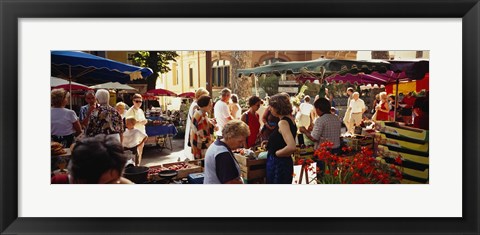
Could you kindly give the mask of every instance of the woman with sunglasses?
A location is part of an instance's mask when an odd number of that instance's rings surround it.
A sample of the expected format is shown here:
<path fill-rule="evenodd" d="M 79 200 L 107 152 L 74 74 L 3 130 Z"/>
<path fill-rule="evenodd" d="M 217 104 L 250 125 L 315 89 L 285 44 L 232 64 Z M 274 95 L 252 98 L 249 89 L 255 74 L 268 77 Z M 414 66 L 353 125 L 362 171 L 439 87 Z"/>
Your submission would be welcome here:
<path fill-rule="evenodd" d="M 126 118 L 127 119 L 131 117 L 135 118 L 136 122 L 134 128 L 139 130 L 146 135 L 146 130 L 145 125 L 147 124 L 148 120 L 147 120 L 143 111 L 141 108 L 143 100 L 141 95 L 140 94 L 136 94 L 132 97 L 133 105 L 127 112 L 125 116 Z M 144 142 L 137 146 L 138 161 L 137 165 L 140 165 L 143 152 Z"/>

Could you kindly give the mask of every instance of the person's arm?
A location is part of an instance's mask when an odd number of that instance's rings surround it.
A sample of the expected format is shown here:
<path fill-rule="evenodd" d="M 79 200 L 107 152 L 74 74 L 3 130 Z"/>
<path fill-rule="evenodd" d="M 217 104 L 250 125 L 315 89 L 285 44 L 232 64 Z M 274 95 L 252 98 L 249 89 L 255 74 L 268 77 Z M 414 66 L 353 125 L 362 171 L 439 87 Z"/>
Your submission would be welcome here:
<path fill-rule="evenodd" d="M 231 108 L 230 116 L 232 116 L 233 117 L 236 113 L 238 109 L 239 108 L 235 105 L 232 105 Z"/>
<path fill-rule="evenodd" d="M 312 131 L 308 131 L 304 132 L 304 133 L 310 140 L 314 142 L 318 142 L 321 138 L 322 134 L 322 129 L 321 120 L 319 119 L 318 118 L 315 122 L 314 126 Z"/>
<path fill-rule="evenodd" d="M 233 118 L 230 112 L 230 109 L 228 105 L 223 105 L 225 106 L 221 106 L 220 115 L 224 116 L 224 118 L 228 121 L 233 120 Z M 219 102 L 221 102 L 220 100 Z"/>
<path fill-rule="evenodd" d="M 268 116 L 270 115 L 270 111 L 268 108 L 264 113 L 262 119 L 262 120 L 264 124 L 268 129 L 273 130 L 275 127 L 269 125 L 268 120 Z"/>
<path fill-rule="evenodd" d="M 248 125 L 246 118 L 247 113 L 248 111 L 247 112 L 242 114 L 241 118 L 241 122 L 242 121 Z"/>
<path fill-rule="evenodd" d="M 380 111 L 387 113 L 389 113 L 390 109 L 389 105 L 388 104 L 387 102 L 386 105 L 387 103 L 386 107 L 384 110 L 383 107 L 382 107 L 384 103 L 382 102 L 380 105 Z"/>
<path fill-rule="evenodd" d="M 290 130 L 290 128 L 288 122 L 284 120 L 281 120 L 278 124 L 279 128 L 279 132 L 282 136 L 284 140 L 287 145 L 283 148 L 281 149 L 276 151 L 276 153 L 275 153 L 277 157 L 290 157 L 296 150 L 296 144 L 293 136 Z"/>
<path fill-rule="evenodd" d="M 76 120 L 73 124 L 73 127 L 75 131 L 75 136 L 79 136 L 82 132 L 82 128 L 80 123 L 81 122 L 77 120 L 77 122 Z"/>
<path fill-rule="evenodd" d="M 81 122 L 81 125 L 85 127 L 88 123 L 90 118 L 91 113 L 95 110 L 96 106 L 90 106 L 90 104 L 87 108 L 86 114 L 83 118 Z"/>
<path fill-rule="evenodd" d="M 216 173 L 219 180 L 222 184 L 243 184 L 243 182 L 241 181 L 239 173 L 232 156 L 231 156 L 229 152 L 225 152 L 221 153 L 215 157 L 215 163 Z"/>
<path fill-rule="evenodd" d="M 142 110 L 139 115 L 139 120 L 137 120 L 141 123 L 139 124 L 146 125 L 148 122 L 148 120 L 147 120 L 143 111 L 144 110 Z"/>

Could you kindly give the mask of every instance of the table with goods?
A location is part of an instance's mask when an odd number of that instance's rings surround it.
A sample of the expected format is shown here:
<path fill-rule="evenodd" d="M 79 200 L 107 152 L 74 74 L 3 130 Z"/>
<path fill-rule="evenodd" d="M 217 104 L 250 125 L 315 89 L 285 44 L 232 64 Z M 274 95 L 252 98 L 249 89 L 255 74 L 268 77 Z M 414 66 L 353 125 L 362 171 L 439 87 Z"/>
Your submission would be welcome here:
<path fill-rule="evenodd" d="M 148 118 L 147 116 L 148 122 L 146 125 L 146 133 L 148 137 L 147 142 L 146 140 L 146 145 L 155 145 L 161 149 L 168 148 L 166 149 L 173 150 L 172 140 L 173 136 L 175 136 L 178 132 L 175 126 L 169 118 L 165 116 L 149 116 Z"/>

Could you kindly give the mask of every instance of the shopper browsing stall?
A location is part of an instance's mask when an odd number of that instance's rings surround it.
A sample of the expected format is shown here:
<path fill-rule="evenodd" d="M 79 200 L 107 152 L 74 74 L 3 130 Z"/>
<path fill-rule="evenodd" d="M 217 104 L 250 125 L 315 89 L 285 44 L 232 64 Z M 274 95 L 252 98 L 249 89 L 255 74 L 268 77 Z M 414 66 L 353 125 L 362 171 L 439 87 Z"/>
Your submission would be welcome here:
<path fill-rule="evenodd" d="M 216 132 L 217 137 L 221 138 L 222 136 L 222 130 L 226 123 L 233 119 L 233 118 L 230 113 L 230 110 L 228 106 L 228 103 L 230 99 L 231 95 L 231 90 L 227 88 L 224 88 L 221 92 L 221 100 L 217 101 L 214 108 L 214 116 L 216 120 L 218 128 Z"/>
<path fill-rule="evenodd" d="M 183 157 L 191 159 L 192 157 L 192 153 L 190 139 L 190 135 L 192 118 L 194 114 L 198 109 L 197 101 L 200 97 L 209 95 L 209 93 L 206 89 L 202 88 L 198 88 L 195 93 L 195 97 L 193 101 L 190 105 L 189 110 L 187 116 L 185 132 L 184 150 L 185 156 Z"/>
<path fill-rule="evenodd" d="M 51 92 L 51 140 L 61 143 L 63 147 L 68 148 L 74 141 L 75 136 L 81 135 L 82 130 L 80 122 L 76 114 L 73 110 L 67 109 L 65 107 L 69 100 L 70 93 L 61 88 L 59 89 L 53 89 Z"/>
<path fill-rule="evenodd" d="M 378 121 L 388 121 L 389 119 L 389 113 L 390 109 L 388 101 L 386 92 L 381 92 L 380 94 L 379 92 L 380 101 L 375 108 L 376 111 L 374 115 L 375 118 L 371 118 Z"/>
<path fill-rule="evenodd" d="M 359 98 L 359 93 L 355 91 L 352 95 L 353 98 L 350 102 L 349 110 L 350 114 L 349 124 L 348 129 L 348 133 L 349 131 L 352 135 L 354 132 L 354 128 L 355 126 L 359 127 L 363 119 L 363 114 L 366 110 L 366 108 L 365 104 L 363 100 Z"/>
<path fill-rule="evenodd" d="M 266 168 L 266 180 L 267 184 L 292 184 L 293 162 L 291 156 L 296 150 L 295 135 L 296 137 L 297 128 L 291 117 L 292 109 L 292 105 L 288 96 L 282 94 L 278 94 L 271 97 L 269 104 L 270 112 L 275 116 L 281 120 L 278 123 L 278 128 L 274 129 L 268 140 L 267 147 L 268 152 Z"/>
<path fill-rule="evenodd" d="M 341 123 L 337 116 L 331 112 L 331 108 L 330 103 L 326 98 L 320 98 L 314 102 L 315 111 L 319 117 L 315 122 L 313 128 L 311 132 L 304 127 L 299 130 L 315 143 L 314 149 L 318 149 L 321 143 L 326 142 L 333 142 L 332 153 L 340 153 L 340 143 L 341 127 Z"/>
<path fill-rule="evenodd" d="M 242 147 L 246 139 L 250 134 L 248 126 L 243 122 L 239 120 L 232 120 L 226 124 L 222 130 L 222 138 L 217 140 L 210 146 L 206 152 L 205 159 L 204 184 L 243 184 L 243 180 L 241 177 L 240 168 L 233 154 L 232 149 L 236 149 Z"/>
<path fill-rule="evenodd" d="M 86 92 L 85 96 L 85 100 L 87 103 L 87 104 L 81 107 L 79 113 L 79 119 L 82 126 L 83 127 L 85 128 L 88 124 L 89 119 L 92 112 L 99 106 L 97 103 L 94 91 L 92 90 L 90 90 Z"/>
<path fill-rule="evenodd" d="M 108 103 L 110 95 L 108 91 L 104 89 L 99 89 L 96 93 L 96 98 L 99 104 L 99 106 L 91 113 L 89 122 L 88 123 L 85 134 L 90 137 L 95 136 L 99 134 L 111 135 L 121 142 L 123 137 L 123 122 L 121 117 L 119 113 L 111 106 Z"/>
<path fill-rule="evenodd" d="M 195 112 L 192 118 L 192 122 L 190 134 L 190 141 L 191 145 L 192 153 L 195 159 L 205 159 L 205 153 L 213 141 L 214 139 L 214 132 L 215 124 L 213 120 L 208 117 L 208 113 L 211 112 L 213 105 L 211 97 L 207 96 L 203 96 L 198 99 L 197 104 L 199 106 L 199 110 L 195 111 Z"/>
<path fill-rule="evenodd" d="M 262 102 L 260 98 L 256 96 L 251 96 L 248 101 L 249 104 L 249 108 L 247 112 L 243 113 L 242 117 L 241 115 L 241 120 L 247 124 L 249 126 L 250 134 L 247 139 L 247 148 L 251 148 L 252 147 L 256 144 L 259 137 L 260 128 L 260 124 L 259 115 L 257 114 L 257 110 L 259 109 L 262 104 Z"/>
<path fill-rule="evenodd" d="M 147 124 L 148 120 L 147 120 L 143 111 L 141 107 L 143 100 L 142 96 L 139 94 L 135 94 L 132 98 L 133 106 L 128 110 L 126 114 L 126 118 L 130 118 L 133 117 L 136 121 L 134 128 L 137 129 L 146 135 L 146 129 L 145 125 Z M 138 165 L 140 165 L 143 152 L 144 143 L 143 143 L 138 146 L 138 158 L 139 160 Z"/>

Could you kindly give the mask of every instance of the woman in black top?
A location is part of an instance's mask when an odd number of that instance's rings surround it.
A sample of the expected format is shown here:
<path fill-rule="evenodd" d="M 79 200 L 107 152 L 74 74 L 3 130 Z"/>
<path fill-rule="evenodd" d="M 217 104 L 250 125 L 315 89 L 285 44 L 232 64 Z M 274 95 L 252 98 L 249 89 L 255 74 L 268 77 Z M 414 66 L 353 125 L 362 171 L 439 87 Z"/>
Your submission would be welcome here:
<path fill-rule="evenodd" d="M 271 97 L 269 104 L 271 113 L 280 119 L 277 126 L 273 131 L 269 138 L 267 146 L 268 154 L 266 168 L 266 184 L 291 184 L 293 177 L 293 161 L 290 155 L 295 152 L 296 148 L 295 137 L 297 129 L 295 124 L 290 117 L 292 110 L 292 105 L 288 97 L 282 94 L 278 94 Z"/>

